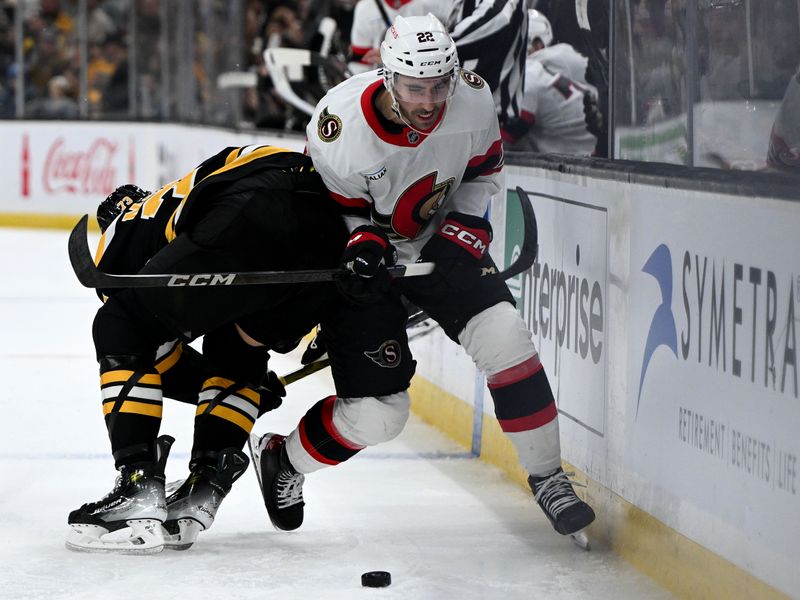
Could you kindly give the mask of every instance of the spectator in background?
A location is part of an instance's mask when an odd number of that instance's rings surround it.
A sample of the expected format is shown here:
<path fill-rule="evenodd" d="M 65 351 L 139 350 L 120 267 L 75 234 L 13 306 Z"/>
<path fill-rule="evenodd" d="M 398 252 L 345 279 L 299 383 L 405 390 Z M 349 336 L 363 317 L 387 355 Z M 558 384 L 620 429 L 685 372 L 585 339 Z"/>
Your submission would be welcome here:
<path fill-rule="evenodd" d="M 102 45 L 111 37 L 117 35 L 118 31 L 117 25 L 112 18 L 104 9 L 103 4 L 103 0 L 87 0 L 87 30 L 88 42 L 91 44 Z"/>
<path fill-rule="evenodd" d="M 74 81 L 70 81 L 66 75 L 55 75 L 48 83 L 48 96 L 42 99 L 38 99 L 30 104 L 29 112 L 31 116 L 35 118 L 58 119 L 76 119 L 79 115 L 79 110 L 77 102 L 71 95 L 75 88 L 74 74 L 68 70 L 66 74 L 71 76 Z"/>
<path fill-rule="evenodd" d="M 35 29 L 41 23 L 34 20 L 34 30 L 26 42 L 30 47 L 26 61 L 28 72 L 28 84 L 26 94 L 30 100 L 47 98 L 49 94 L 48 86 L 53 77 L 64 74 L 68 70 L 73 49 L 67 46 L 67 41 L 63 34 L 52 27 L 42 27 L 37 30 Z"/>
<path fill-rule="evenodd" d="M 113 70 L 105 86 L 102 96 L 102 112 L 105 117 L 126 117 L 129 109 L 129 88 L 128 81 L 129 77 L 128 52 L 128 47 L 124 39 L 114 35 L 107 39 L 103 47 L 103 51 L 109 63 L 113 66 Z M 142 89 L 137 85 L 137 93 Z"/>
<path fill-rule="evenodd" d="M 316 30 L 316 22 L 309 23 L 309 5 L 306 1 L 298 2 L 291 0 L 278 0 L 269 11 L 263 31 L 263 48 L 285 47 L 290 48 L 311 48 Z M 256 126 L 300 131 L 304 130 L 309 117 L 284 101 L 276 91 L 269 75 L 268 68 L 264 65 L 258 89 L 260 112 L 256 119 Z M 298 90 L 298 95 L 305 97 L 307 90 Z"/>
<path fill-rule="evenodd" d="M 137 72 L 131 75 L 136 78 L 137 90 L 139 100 L 137 108 L 139 116 L 146 119 L 158 118 L 162 116 L 162 100 L 161 79 L 162 59 L 159 51 L 161 30 L 159 0 L 137 0 L 135 16 L 137 20 L 137 33 L 136 46 L 138 54 L 137 67 Z"/>
<path fill-rule="evenodd" d="M 16 85 L 17 67 L 16 63 L 12 63 L 8 68 L 3 71 L 0 81 L 0 118 L 14 118 L 16 114 Z"/>
<path fill-rule="evenodd" d="M 40 8 L 37 14 L 31 20 L 40 20 L 43 27 L 51 27 L 66 38 L 73 37 L 75 26 L 74 19 L 62 8 L 61 0 L 40 0 Z"/>
<path fill-rule="evenodd" d="M 264 30 L 265 48 L 277 47 L 300 48 L 306 48 L 303 23 L 295 4 L 287 1 L 275 5 L 268 15 Z"/>
<path fill-rule="evenodd" d="M 13 90 L 15 83 L 9 77 L 10 68 L 14 63 L 15 55 L 13 25 L 13 14 L 12 7 L 5 7 L 0 4 L 0 118 L 5 118 L 14 116 L 14 105 Z"/>
<path fill-rule="evenodd" d="M 115 70 L 116 66 L 112 61 L 110 55 L 105 51 L 105 46 L 97 43 L 90 43 L 88 47 L 89 56 L 87 66 L 88 99 L 89 103 L 89 112 L 92 117 L 96 117 L 102 115 L 102 109 L 103 95 Z"/>
<path fill-rule="evenodd" d="M 553 36 L 549 21 L 543 14 L 535 10 L 529 10 L 528 31 L 529 54 L 526 66 L 525 84 L 520 118 L 507 124 L 503 131 L 503 139 L 506 146 L 513 150 L 543 152 L 589 156 L 594 153 L 597 139 L 587 128 L 584 112 L 584 96 L 589 93 L 596 98 L 597 90 L 585 81 L 587 59 L 566 43 L 551 44 Z"/>

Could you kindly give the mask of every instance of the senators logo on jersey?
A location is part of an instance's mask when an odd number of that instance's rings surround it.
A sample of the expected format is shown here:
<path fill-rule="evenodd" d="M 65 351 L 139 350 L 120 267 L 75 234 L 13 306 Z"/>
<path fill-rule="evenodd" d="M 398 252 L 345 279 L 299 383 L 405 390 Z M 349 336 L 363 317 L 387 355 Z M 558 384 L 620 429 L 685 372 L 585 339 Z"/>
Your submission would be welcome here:
<path fill-rule="evenodd" d="M 400 364 L 402 356 L 400 344 L 395 340 L 389 340 L 382 343 L 380 347 L 374 351 L 365 351 L 364 354 L 374 362 L 380 366 L 386 368 L 395 368 Z"/>
<path fill-rule="evenodd" d="M 317 127 L 318 135 L 321 140 L 325 142 L 334 142 L 339 136 L 342 129 L 342 120 L 336 115 L 329 113 L 327 107 L 320 113 Z"/>
<path fill-rule="evenodd" d="M 468 70 L 461 69 L 461 76 L 466 84 L 474 89 L 482 89 L 485 85 L 485 81 L 481 77 L 474 73 Z"/>

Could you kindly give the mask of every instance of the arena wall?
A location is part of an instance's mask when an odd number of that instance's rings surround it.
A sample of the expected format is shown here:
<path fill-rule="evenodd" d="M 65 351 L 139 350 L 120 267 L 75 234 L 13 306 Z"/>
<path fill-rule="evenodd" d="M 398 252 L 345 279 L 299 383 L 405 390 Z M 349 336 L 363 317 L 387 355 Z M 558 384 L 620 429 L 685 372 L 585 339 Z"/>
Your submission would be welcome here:
<path fill-rule="evenodd" d="M 587 486 L 586 494 L 599 516 L 589 533 L 679 596 L 690 598 L 739 598 L 800 597 L 800 574 L 796 568 L 800 521 L 798 354 L 800 300 L 800 191 L 767 176 L 695 171 L 690 180 L 681 169 L 572 159 L 529 160 L 511 155 L 506 162 L 506 195 L 492 200 L 493 257 L 505 267 L 520 249 L 521 231 L 516 185 L 526 190 L 537 214 L 540 250 L 535 269 L 508 282 L 547 368 L 559 409 L 563 458 Z M 527 485 L 514 451 L 497 427 L 488 390 L 463 352 L 452 349 L 443 335 L 437 333 L 414 344 L 419 369 L 414 388 L 414 410 L 488 461 L 507 471 L 521 485 Z"/>
<path fill-rule="evenodd" d="M 772 177 L 697 170 L 690 172 L 661 165 L 511 155 L 507 161 L 505 194 L 493 199 L 490 212 L 495 232 L 492 254 L 505 267 L 519 251 L 521 235 L 518 186 L 526 190 L 537 214 L 540 252 L 534 270 L 508 281 L 546 366 L 559 407 L 563 454 L 599 515 L 589 532 L 595 546 L 608 546 L 679 596 L 694 598 L 800 597 L 797 542 L 800 537 L 800 406 L 797 335 L 800 298 L 800 204 L 795 186 Z M 223 146 L 265 142 L 301 151 L 305 141 L 299 137 L 174 125 L 90 123 L 5 122 L 0 150 L 0 174 L 5 184 L 0 200 L 0 226 L 70 227 L 119 184 L 133 182 L 152 189 L 179 176 Z M 415 412 L 526 487 L 514 450 L 497 426 L 488 389 L 465 353 L 438 330 L 411 343 L 419 366 L 411 392 Z"/>
<path fill-rule="evenodd" d="M 76 217 L 86 213 L 94 215 L 97 205 L 120 184 L 133 182 L 146 189 L 155 189 L 183 175 L 203 160 L 226 146 L 266 143 L 302 151 L 305 141 L 297 136 L 284 136 L 279 133 L 232 132 L 224 128 L 152 123 L 103 123 L 4 121 L 2 125 L 2 143 L 0 147 L 0 179 L 4 184 L 0 200 L 0 226 L 71 227 Z"/>

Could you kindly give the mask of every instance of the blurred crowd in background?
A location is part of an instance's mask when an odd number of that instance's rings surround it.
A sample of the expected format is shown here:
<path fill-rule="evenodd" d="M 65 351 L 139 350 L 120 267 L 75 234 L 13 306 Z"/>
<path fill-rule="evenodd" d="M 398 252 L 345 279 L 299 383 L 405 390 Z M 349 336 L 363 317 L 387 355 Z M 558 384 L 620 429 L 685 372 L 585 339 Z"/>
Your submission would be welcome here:
<path fill-rule="evenodd" d="M 369 0 L 0 0 L 0 118 L 160 120 L 303 131 L 309 116 L 278 95 L 263 57 L 265 48 L 282 47 L 319 50 L 341 62 L 342 68 L 352 59 L 350 35 L 356 3 Z M 606 23 L 604 33 L 615 49 L 599 48 L 610 60 L 610 90 L 599 89 L 600 104 L 612 130 L 607 156 L 717 168 L 762 169 L 772 166 L 800 169 L 800 4 L 795 0 L 589 0 L 589 8 L 601 3 L 614 23 Z M 548 15 L 553 25 L 554 43 L 574 43 L 560 15 L 569 13 L 575 21 L 575 0 L 528 0 L 528 5 Z M 337 81 L 306 81 L 309 102 Z M 249 78 L 225 79 L 231 73 L 247 74 Z M 376 0 L 392 7 L 404 0 Z"/>
<path fill-rule="evenodd" d="M 315 47 L 319 18 L 332 15 L 339 25 L 335 52 L 344 53 L 354 3 L 349 0 L 203 0 L 188 2 L 177 0 L 85 0 L 85 9 L 79 0 L 0 0 L 0 118 L 63 118 L 172 120 L 233 125 L 234 118 L 256 126 L 283 129 L 292 111 L 269 87 L 262 54 L 267 45 L 300 48 Z M 230 71 L 253 72 L 259 75 L 257 86 L 243 86 L 229 94 L 218 88 L 217 76 Z M 21 28 L 15 21 L 21 10 Z M 21 50 L 23 71 L 19 72 Z M 23 93 L 16 90 L 22 81 Z"/>

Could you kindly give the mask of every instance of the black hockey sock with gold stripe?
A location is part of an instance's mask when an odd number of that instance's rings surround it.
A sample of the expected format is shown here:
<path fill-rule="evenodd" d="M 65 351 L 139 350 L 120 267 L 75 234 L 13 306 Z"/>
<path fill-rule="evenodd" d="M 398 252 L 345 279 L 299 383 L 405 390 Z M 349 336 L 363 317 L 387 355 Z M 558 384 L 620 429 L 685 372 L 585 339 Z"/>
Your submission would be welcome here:
<path fill-rule="evenodd" d="M 155 460 L 152 454 L 153 442 L 158 435 L 162 414 L 162 400 L 161 377 L 153 366 L 146 366 L 138 356 L 107 356 L 100 360 L 101 380 L 101 390 L 103 401 L 103 411 L 117 468 L 122 465 L 137 462 Z"/>
<path fill-rule="evenodd" d="M 261 394 L 254 387 L 221 377 L 210 377 L 204 382 L 199 397 L 195 420 L 194 448 L 220 451 L 228 447 L 243 448 L 256 420 L 260 414 Z"/>

